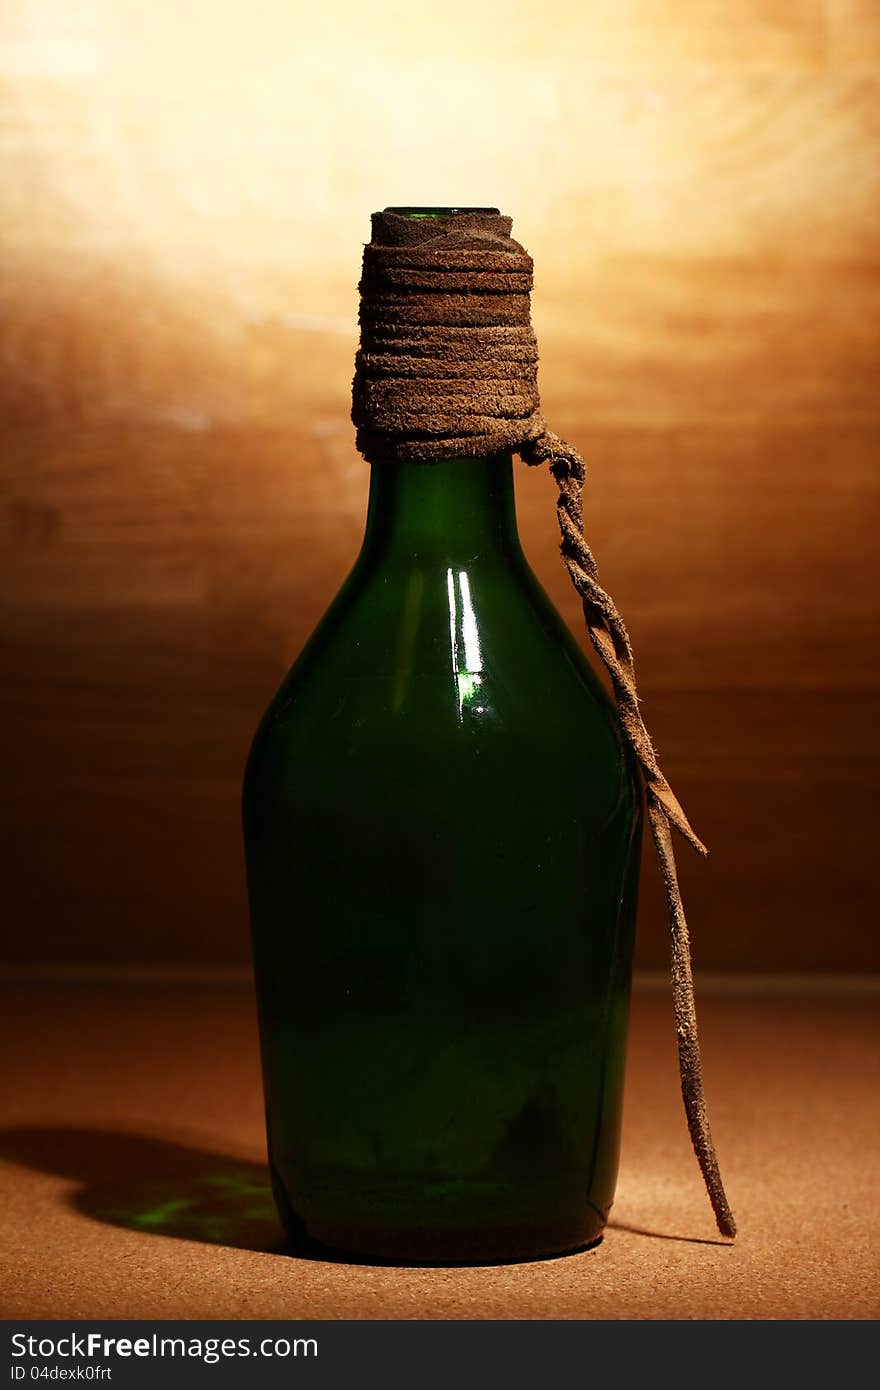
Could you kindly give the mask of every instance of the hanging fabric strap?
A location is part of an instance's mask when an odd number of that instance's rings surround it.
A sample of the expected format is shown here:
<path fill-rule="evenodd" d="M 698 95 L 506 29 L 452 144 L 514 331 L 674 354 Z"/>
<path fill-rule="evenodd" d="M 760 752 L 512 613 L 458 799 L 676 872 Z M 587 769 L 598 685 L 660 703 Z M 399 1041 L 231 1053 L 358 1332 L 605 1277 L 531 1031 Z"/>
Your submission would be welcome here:
<path fill-rule="evenodd" d="M 586 468 L 579 452 L 549 429 L 541 413 L 537 381 L 538 350 L 530 315 L 533 262 L 511 235 L 511 218 L 489 213 L 469 213 L 418 219 L 386 211 L 374 214 L 372 242 L 365 247 L 360 306 L 361 343 L 356 358 L 352 414 L 359 450 L 369 462 L 390 459 L 427 463 L 455 457 L 481 457 L 510 449 L 532 467 L 547 463 L 558 487 L 557 511 L 563 559 L 581 602 L 590 639 L 610 677 L 623 730 L 642 770 L 649 821 L 666 892 L 671 942 L 672 986 L 682 1092 L 691 1139 L 720 1232 L 731 1238 L 737 1230 L 720 1175 L 705 1107 L 687 925 L 678 881 L 671 831 L 673 826 L 699 854 L 707 854 L 661 770 L 639 708 L 631 644 L 624 623 L 611 599 L 598 583 L 596 563 L 585 538 L 582 499 Z"/>

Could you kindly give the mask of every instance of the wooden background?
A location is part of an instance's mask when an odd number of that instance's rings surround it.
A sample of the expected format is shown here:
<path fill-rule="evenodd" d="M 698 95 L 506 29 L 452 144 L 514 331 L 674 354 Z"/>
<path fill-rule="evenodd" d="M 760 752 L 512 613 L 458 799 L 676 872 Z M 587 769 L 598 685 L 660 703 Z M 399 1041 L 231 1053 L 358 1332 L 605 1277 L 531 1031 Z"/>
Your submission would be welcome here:
<path fill-rule="evenodd" d="M 398 203 L 498 204 L 538 263 L 535 304 L 546 414 L 589 458 L 589 537 L 635 642 L 644 709 L 668 774 L 712 853 L 705 864 L 681 858 L 698 968 L 876 969 L 876 582 L 880 161 L 880 7 L 868 0 L 449 0 L 441 9 L 400 3 L 168 0 L 11 0 L 0 19 L 2 526 L 2 740 L 5 951 L 8 961 L 240 962 L 248 952 L 238 817 L 239 776 L 256 719 L 355 556 L 368 484 L 348 419 L 360 252 L 372 208 Z M 522 530 L 534 566 L 572 624 L 580 618 L 558 561 L 550 478 L 522 470 L 518 485 Z M 638 963 L 661 966 L 667 956 L 656 876 L 647 872 Z"/>

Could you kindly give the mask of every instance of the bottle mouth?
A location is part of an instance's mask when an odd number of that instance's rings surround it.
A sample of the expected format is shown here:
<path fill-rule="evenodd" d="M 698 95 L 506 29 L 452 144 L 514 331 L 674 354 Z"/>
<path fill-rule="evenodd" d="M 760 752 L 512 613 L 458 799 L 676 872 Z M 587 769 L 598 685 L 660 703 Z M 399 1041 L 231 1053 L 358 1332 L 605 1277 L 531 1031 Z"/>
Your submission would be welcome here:
<path fill-rule="evenodd" d="M 446 217 L 469 214 L 499 215 L 499 209 L 495 207 L 427 207 L 394 206 L 385 208 L 383 212 L 396 214 L 415 219 Z"/>

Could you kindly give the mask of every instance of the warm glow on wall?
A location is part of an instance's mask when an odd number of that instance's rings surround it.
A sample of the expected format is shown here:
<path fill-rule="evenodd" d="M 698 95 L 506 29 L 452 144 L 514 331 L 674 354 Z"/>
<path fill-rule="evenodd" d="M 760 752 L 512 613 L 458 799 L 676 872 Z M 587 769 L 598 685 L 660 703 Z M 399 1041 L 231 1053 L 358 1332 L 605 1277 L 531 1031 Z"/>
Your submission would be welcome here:
<path fill-rule="evenodd" d="M 310 330 L 350 333 L 358 238 L 366 239 L 370 209 L 390 203 L 494 203 L 511 212 L 541 267 L 540 327 L 572 333 L 571 306 L 595 320 L 597 296 L 620 300 L 639 267 L 611 271 L 607 258 L 673 263 L 658 315 L 685 313 L 702 286 L 675 284 L 675 264 L 754 256 L 858 257 L 865 252 L 878 196 L 867 137 L 876 123 L 869 76 L 870 32 L 855 46 L 846 19 L 853 6 L 783 1 L 559 0 L 537 7 L 529 0 L 451 0 L 442 7 L 353 0 L 321 5 L 271 0 L 200 0 L 146 5 L 137 0 L 11 0 L 0 30 L 6 137 L 2 236 L 7 267 L 67 278 L 75 299 L 106 272 L 198 298 L 202 334 L 223 340 L 266 318 Z M 627 330 L 611 303 L 601 306 L 606 335 Z"/>

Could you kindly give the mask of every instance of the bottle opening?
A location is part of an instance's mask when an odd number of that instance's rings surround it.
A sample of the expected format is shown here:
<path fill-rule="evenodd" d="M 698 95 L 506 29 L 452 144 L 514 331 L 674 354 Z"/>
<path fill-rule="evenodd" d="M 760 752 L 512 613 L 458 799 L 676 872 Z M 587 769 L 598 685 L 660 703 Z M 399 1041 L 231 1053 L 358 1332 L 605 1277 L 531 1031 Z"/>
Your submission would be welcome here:
<path fill-rule="evenodd" d="M 419 207 L 395 206 L 385 208 L 384 211 L 412 218 L 422 218 L 445 217 L 466 214 L 476 214 L 499 215 L 499 209 L 495 207 Z"/>

